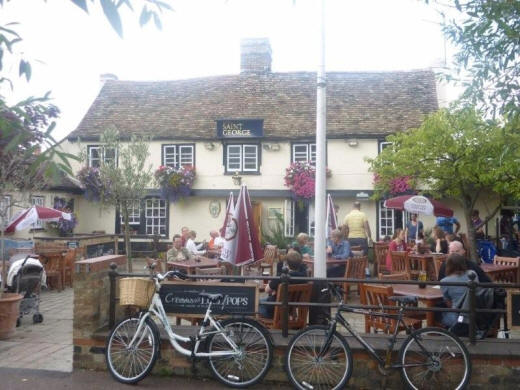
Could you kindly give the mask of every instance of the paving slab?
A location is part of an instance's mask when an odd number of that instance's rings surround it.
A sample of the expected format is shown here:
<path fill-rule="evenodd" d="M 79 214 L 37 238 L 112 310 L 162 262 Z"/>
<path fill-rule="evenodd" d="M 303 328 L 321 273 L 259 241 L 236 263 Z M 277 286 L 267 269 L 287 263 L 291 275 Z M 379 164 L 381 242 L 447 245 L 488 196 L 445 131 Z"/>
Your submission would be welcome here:
<path fill-rule="evenodd" d="M 12 337 L 4 341 L 0 341 L 0 367 L 25 369 L 46 370 L 61 372 L 72 372 L 72 354 L 73 350 L 72 341 L 73 288 L 67 288 L 61 292 L 44 290 L 41 295 L 40 311 L 44 319 L 42 323 L 34 324 L 31 315 L 23 318 L 20 326 Z"/>

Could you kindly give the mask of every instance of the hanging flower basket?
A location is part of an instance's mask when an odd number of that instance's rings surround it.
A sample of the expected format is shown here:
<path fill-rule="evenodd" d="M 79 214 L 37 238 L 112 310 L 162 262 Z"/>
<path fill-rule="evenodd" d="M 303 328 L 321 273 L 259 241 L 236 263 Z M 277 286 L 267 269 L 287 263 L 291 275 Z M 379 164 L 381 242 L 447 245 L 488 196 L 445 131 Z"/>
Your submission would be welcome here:
<path fill-rule="evenodd" d="M 316 168 L 308 162 L 297 162 L 291 164 L 286 170 L 286 174 L 284 178 L 285 186 L 289 188 L 295 200 L 308 200 L 314 197 L 315 193 L 315 180 Z M 331 177 L 331 172 L 327 167 L 326 176 Z"/>
<path fill-rule="evenodd" d="M 401 176 L 388 180 L 388 182 L 383 182 L 382 178 L 378 174 L 374 174 L 374 186 L 377 188 L 383 188 L 383 197 L 385 198 L 392 197 L 400 195 L 413 195 L 417 193 L 413 186 L 413 178 L 410 176 Z"/>
<path fill-rule="evenodd" d="M 84 195 L 86 199 L 94 201 L 99 201 L 103 196 L 107 196 L 109 191 L 110 185 L 104 185 L 102 181 L 99 169 L 94 167 L 84 167 L 78 172 L 77 177 L 83 187 L 85 191 Z"/>
<path fill-rule="evenodd" d="M 157 182 L 162 191 L 162 195 L 164 198 L 174 202 L 184 197 L 187 197 L 191 195 L 191 189 L 196 176 L 195 168 L 190 165 L 176 168 L 167 166 L 160 166 L 156 171 L 154 175 Z"/>

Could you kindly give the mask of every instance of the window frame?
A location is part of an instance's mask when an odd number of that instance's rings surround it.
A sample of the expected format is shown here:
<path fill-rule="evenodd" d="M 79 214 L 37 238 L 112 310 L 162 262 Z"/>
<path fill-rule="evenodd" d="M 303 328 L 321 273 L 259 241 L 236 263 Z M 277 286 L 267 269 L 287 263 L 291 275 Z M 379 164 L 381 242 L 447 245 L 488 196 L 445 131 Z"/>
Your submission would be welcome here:
<path fill-rule="evenodd" d="M 378 154 L 380 154 L 383 150 L 384 149 L 389 146 L 393 145 L 393 142 L 383 141 L 379 141 L 378 146 Z"/>
<path fill-rule="evenodd" d="M 141 223 L 141 214 L 142 212 L 141 201 L 136 199 L 131 203 L 133 203 L 131 207 L 130 209 L 129 207 L 129 225 L 140 225 Z M 122 226 L 124 225 L 123 216 L 121 212 L 120 213 L 120 225 Z M 138 209 L 137 218 L 137 222 L 135 219 L 136 214 L 134 213 L 136 209 L 135 206 L 136 202 L 138 205 L 137 211 Z"/>
<path fill-rule="evenodd" d="M 261 148 L 259 142 L 245 142 L 243 143 L 226 143 L 224 146 L 223 161 L 225 169 L 225 174 L 233 174 L 237 172 L 240 174 L 260 174 L 261 158 Z M 233 148 L 231 147 L 240 148 L 240 156 L 238 157 L 240 160 L 240 165 L 239 169 L 230 168 L 229 161 L 229 148 Z M 245 168 L 246 160 L 246 154 L 245 149 L 248 147 L 254 147 L 256 155 L 255 168 L 253 169 L 249 168 Z"/>
<path fill-rule="evenodd" d="M 118 152 L 116 148 L 107 148 L 106 145 L 88 145 L 87 148 L 87 165 L 88 167 L 92 167 L 99 168 L 101 165 L 101 161 L 103 161 L 103 164 L 108 164 L 107 159 L 105 155 L 105 149 L 113 149 L 114 151 L 114 159 L 116 167 L 118 166 Z M 91 154 L 93 150 L 98 150 L 99 156 L 99 157 L 95 159 L 100 161 L 98 166 L 94 166 L 92 163 L 92 159 Z"/>
<path fill-rule="evenodd" d="M 158 236 L 159 235 L 164 237 L 168 237 L 168 223 L 169 225 L 168 216 L 168 200 L 155 196 L 151 196 L 144 199 L 144 216 L 145 220 L 144 229 L 145 235 L 150 236 L 157 235 L 154 231 L 154 227 L 159 227 L 159 231 Z M 164 206 L 159 205 L 158 210 L 164 209 L 164 217 L 158 216 L 156 217 L 152 215 L 152 219 L 159 219 L 164 218 L 164 234 L 160 233 L 161 224 L 154 224 L 150 225 L 152 232 L 148 234 L 148 202 L 152 201 L 157 200 L 160 202 L 164 202 Z M 152 207 L 151 210 L 152 211 L 156 208 Z"/>
<path fill-rule="evenodd" d="M 293 163 L 297 162 L 296 159 L 296 153 L 295 149 L 298 147 L 302 147 L 303 145 L 306 149 L 305 153 L 306 155 L 305 160 L 299 160 L 299 162 L 308 162 L 312 165 L 316 165 L 316 143 L 314 142 L 295 142 L 291 143 L 291 163 Z"/>
<path fill-rule="evenodd" d="M 287 198 L 284 202 L 284 237 L 294 237 L 295 223 L 295 205 L 293 200 L 287 200 Z"/>
<path fill-rule="evenodd" d="M 161 144 L 161 165 L 166 166 L 173 166 L 166 162 L 167 157 L 166 148 L 174 148 L 174 160 L 173 167 L 177 168 L 180 166 L 183 155 L 182 148 L 191 148 L 191 164 L 182 164 L 182 166 L 191 166 L 195 167 L 195 152 L 196 152 L 194 143 L 183 143 L 179 144 Z"/>
<path fill-rule="evenodd" d="M 165 202 L 165 233 L 160 236 L 165 237 L 169 237 L 169 212 L 170 204 L 168 200 L 161 197 L 157 195 L 148 195 L 139 201 L 140 210 L 139 219 L 139 223 L 130 224 L 130 226 L 136 231 L 137 235 L 145 237 L 150 237 L 154 234 L 147 234 L 146 223 L 146 205 L 147 200 L 152 199 L 158 199 Z M 116 234 L 122 234 L 123 230 L 123 223 L 121 215 L 120 207 L 116 207 L 115 224 L 115 230 Z"/>

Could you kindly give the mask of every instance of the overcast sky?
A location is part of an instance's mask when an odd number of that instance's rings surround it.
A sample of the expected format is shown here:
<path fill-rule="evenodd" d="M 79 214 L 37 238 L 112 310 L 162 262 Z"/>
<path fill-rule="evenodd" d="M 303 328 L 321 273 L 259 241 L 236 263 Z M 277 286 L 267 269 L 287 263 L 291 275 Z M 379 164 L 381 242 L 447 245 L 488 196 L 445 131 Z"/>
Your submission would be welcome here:
<path fill-rule="evenodd" d="M 120 39 L 108 24 L 99 5 L 89 2 L 90 16 L 67 0 L 16 0 L 7 3 L 0 10 L 0 25 L 10 22 L 20 22 L 17 30 L 25 40 L 16 47 L 22 56 L 33 63 L 33 76 L 30 83 L 17 79 L 14 91 L 2 91 L 11 102 L 32 95 L 40 95 L 51 89 L 54 102 L 63 111 L 55 132 L 56 139 L 61 139 L 75 128 L 98 93 L 101 85 L 99 75 L 105 73 L 112 73 L 125 80 L 165 80 L 238 73 L 240 66 L 239 42 L 242 37 L 269 37 L 273 52 L 272 71 L 277 72 L 300 71 L 315 71 L 317 67 L 319 34 L 319 2 L 313 0 L 175 0 L 171 3 L 175 10 L 162 16 L 163 28 L 160 32 L 152 24 L 143 28 L 138 25 L 138 14 L 123 12 L 124 38 Z M 439 18 L 433 8 L 418 0 L 326 0 L 326 67 L 328 71 L 383 71 L 420 69 L 443 64 L 445 56 L 444 40 L 438 24 Z M 449 96 L 454 99 L 456 92 L 452 89 Z"/>

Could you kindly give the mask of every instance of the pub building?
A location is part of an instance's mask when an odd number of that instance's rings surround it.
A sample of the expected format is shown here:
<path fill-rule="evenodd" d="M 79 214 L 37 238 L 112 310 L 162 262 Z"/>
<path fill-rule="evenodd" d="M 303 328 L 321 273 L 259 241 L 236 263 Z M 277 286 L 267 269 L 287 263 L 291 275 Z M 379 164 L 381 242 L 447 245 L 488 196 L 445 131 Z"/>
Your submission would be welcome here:
<path fill-rule="evenodd" d="M 135 243 L 149 241 L 151 235 L 159 234 L 168 240 L 185 225 L 197 232 L 197 240 L 208 238 L 210 230 L 221 227 L 230 190 L 237 195 L 241 184 L 247 184 L 253 203 L 254 217 L 265 230 L 275 225 L 277 212 L 282 215 L 285 235 L 291 237 L 302 231 L 313 235 L 314 202 L 295 202 L 288 188 L 284 186 L 285 172 L 292 162 L 315 162 L 316 100 L 316 72 L 275 73 L 271 68 L 272 51 L 268 39 L 243 39 L 241 43 L 241 70 L 239 74 L 170 81 L 125 81 L 114 79 L 105 82 L 97 97 L 78 126 L 61 144 L 62 150 L 75 155 L 86 149 L 90 166 L 98 166 L 101 160 L 113 159 L 116 154 L 100 145 L 100 135 L 108 128 L 116 128 L 122 137 L 140 134 L 153 137 L 149 143 L 150 161 L 153 167 L 191 165 L 196 168 L 196 177 L 190 196 L 174 203 L 162 198 L 160 189 L 151 188 L 146 198 L 135 203 L 129 216 Z M 374 157 L 388 144 L 384 138 L 390 134 L 419 126 L 425 115 L 438 109 L 438 98 L 435 77 L 432 70 L 383 72 L 327 72 L 327 129 L 326 162 L 331 174 L 327 181 L 327 191 L 339 207 L 338 215 L 340 222 L 351 209 L 354 201 L 360 201 L 370 223 L 373 239 L 380 239 L 402 226 L 405 214 L 384 208 L 382 202 L 373 200 L 373 174 L 369 172 L 365 157 Z M 115 208 L 106 209 L 78 194 L 69 194 L 74 200 L 78 223 L 77 232 L 103 231 L 107 233 L 121 233 L 121 216 Z M 434 218 L 423 218 L 426 227 L 434 226 Z M 447 201 L 457 216 L 459 208 L 454 202 Z M 73 160 L 73 168 L 76 173 L 82 166 Z M 464 231 L 464 218 L 459 218 Z M 48 206 L 52 195 L 47 194 Z"/>

